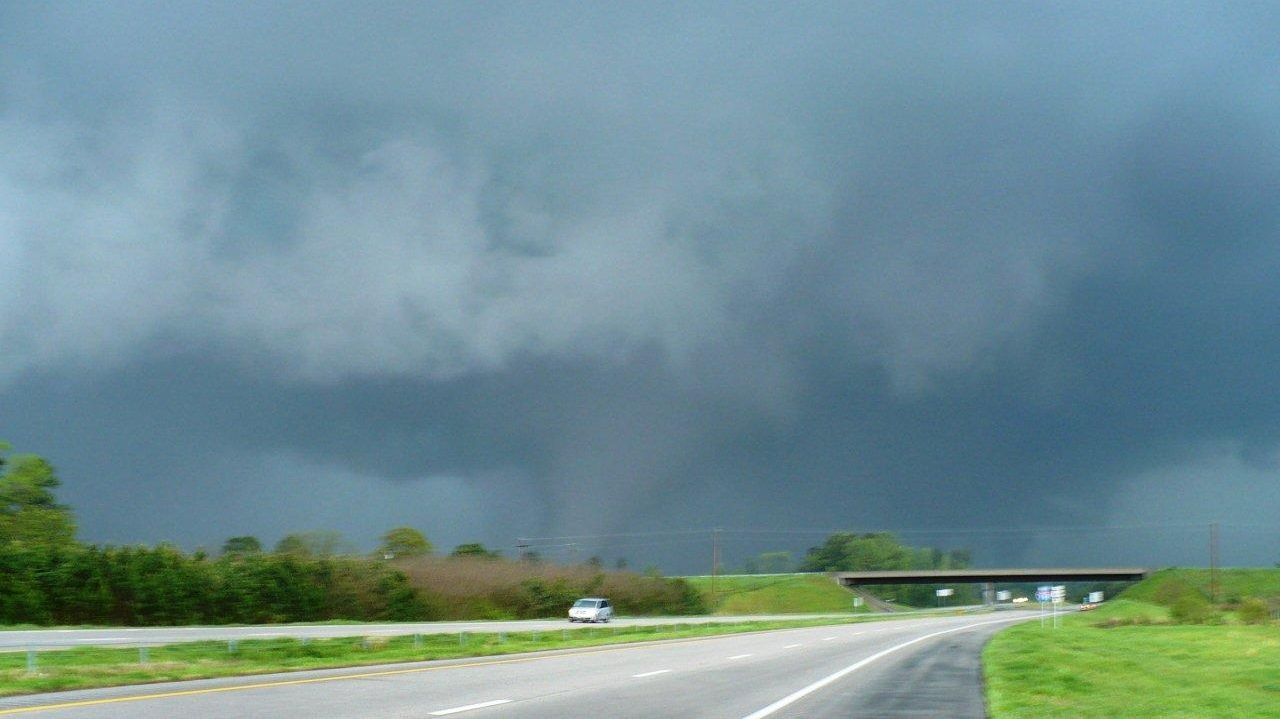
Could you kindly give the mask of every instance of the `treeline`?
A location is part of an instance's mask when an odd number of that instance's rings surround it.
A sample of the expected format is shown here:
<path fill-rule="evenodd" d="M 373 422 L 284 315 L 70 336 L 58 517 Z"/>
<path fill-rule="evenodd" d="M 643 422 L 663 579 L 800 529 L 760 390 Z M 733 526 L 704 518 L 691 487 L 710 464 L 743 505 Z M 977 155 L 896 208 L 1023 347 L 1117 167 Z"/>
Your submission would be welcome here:
<path fill-rule="evenodd" d="M 337 532 L 313 532 L 287 535 L 268 553 L 254 536 L 228 538 L 219 557 L 184 552 L 173 546 L 97 547 L 77 542 L 73 512 L 54 498 L 59 482 L 50 463 L 34 455 L 7 456 L 0 442 L 0 624 L 98 624 L 131 626 L 240 623 L 248 624 L 337 620 L 380 621 L 563 616 L 569 605 L 582 595 L 609 595 L 621 613 L 674 614 L 706 612 L 699 594 L 684 580 L 602 571 L 596 566 L 561 567 L 539 562 L 506 560 L 477 543 L 458 545 L 447 558 L 430 556 L 434 548 L 419 531 L 403 526 L 388 531 L 373 556 L 342 556 L 346 546 Z"/>
<path fill-rule="evenodd" d="M 891 532 L 864 533 L 837 533 L 829 536 L 823 544 L 809 549 L 798 571 L 880 571 L 933 569 L 937 570 L 969 568 L 971 553 L 964 549 L 944 550 L 932 547 L 917 548 L 902 544 Z M 935 587 L 930 585 L 886 585 L 867 589 L 886 599 L 911 606 L 932 606 L 936 601 Z M 954 604 L 973 603 L 979 601 L 978 590 L 971 585 L 950 585 L 956 593 L 948 601 Z"/>
<path fill-rule="evenodd" d="M 132 626 L 241 623 L 246 624 L 346 620 L 369 621 L 418 621 L 485 618 L 498 619 L 560 617 L 578 597 L 594 595 L 609 596 L 621 614 L 695 614 L 707 612 L 700 594 L 685 580 L 618 572 L 601 572 L 586 566 L 573 567 L 465 557 L 423 558 L 395 562 L 357 557 L 310 558 L 277 553 L 228 554 L 216 559 L 166 546 L 104 547 L 90 546 L 30 547 L 0 545 L 0 624 L 78 625 L 89 624 Z"/>
<path fill-rule="evenodd" d="M 298 622 L 332 620 L 430 620 L 430 605 L 409 585 L 404 574 L 374 560 L 339 558 L 308 559 L 279 554 L 253 554 L 209 559 L 200 554 L 188 555 L 173 547 L 20 546 L 0 545 L 0 624 L 97 624 L 134 626 L 159 625 Z"/>

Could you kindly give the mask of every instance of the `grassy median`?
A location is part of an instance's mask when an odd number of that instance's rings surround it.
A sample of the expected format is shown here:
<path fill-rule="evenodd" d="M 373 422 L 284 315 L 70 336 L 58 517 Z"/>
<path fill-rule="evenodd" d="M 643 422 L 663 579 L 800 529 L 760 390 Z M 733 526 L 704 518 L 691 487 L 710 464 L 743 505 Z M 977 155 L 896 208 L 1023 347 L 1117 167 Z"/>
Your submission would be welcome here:
<path fill-rule="evenodd" d="M 995 636 L 984 651 L 989 713 L 993 719 L 1080 719 L 1122 717 L 1129 719 L 1222 719 L 1280 718 L 1280 626 L 1235 624 L 1205 625 L 1167 625 L 1168 613 L 1163 607 L 1121 600 L 1096 611 L 1065 616 L 1058 630 L 1033 622 L 1012 627 Z"/>
<path fill-rule="evenodd" d="M 82 647 L 41 652 L 30 658 L 26 652 L 0 653 L 0 696 L 147 683 L 291 671 L 497 655 L 649 641 L 705 637 L 744 632 L 838 624 L 857 620 L 839 618 L 728 623 L 694 623 L 653 626 L 610 626 L 502 633 L 461 633 L 327 639 L 269 639 L 195 642 L 149 647 L 113 648 Z M 34 672 L 28 662 L 34 659 Z"/>

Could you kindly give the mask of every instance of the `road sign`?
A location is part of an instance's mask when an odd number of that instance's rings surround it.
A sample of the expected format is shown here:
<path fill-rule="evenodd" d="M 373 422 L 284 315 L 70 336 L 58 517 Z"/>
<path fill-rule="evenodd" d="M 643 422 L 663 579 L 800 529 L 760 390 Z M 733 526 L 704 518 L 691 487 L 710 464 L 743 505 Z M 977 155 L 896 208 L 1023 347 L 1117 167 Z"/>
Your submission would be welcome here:
<path fill-rule="evenodd" d="M 936 593 L 938 597 L 943 597 L 952 596 L 954 593 L 954 589 L 950 588 L 944 588 L 942 589 L 937 589 Z"/>
<path fill-rule="evenodd" d="M 1009 601 L 1012 597 L 1012 592 L 1008 590 L 999 590 L 996 594 L 997 601 Z"/>
<path fill-rule="evenodd" d="M 1037 588 L 1036 593 L 1036 602 L 1046 602 L 1050 601 L 1052 594 L 1051 587 L 1047 586 L 1042 586 Z"/>
<path fill-rule="evenodd" d="M 1087 601 L 1091 604 L 1096 604 L 1100 603 L 1104 601 L 1104 592 L 1101 591 L 1089 592 Z"/>

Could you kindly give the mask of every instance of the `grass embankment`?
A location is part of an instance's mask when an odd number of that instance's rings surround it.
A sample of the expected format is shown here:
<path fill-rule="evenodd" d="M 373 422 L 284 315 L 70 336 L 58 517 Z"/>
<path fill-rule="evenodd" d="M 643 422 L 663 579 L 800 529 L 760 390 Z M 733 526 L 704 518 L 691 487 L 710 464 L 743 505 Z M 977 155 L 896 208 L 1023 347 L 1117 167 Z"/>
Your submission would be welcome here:
<path fill-rule="evenodd" d="M 711 589 L 711 578 L 707 576 L 685 578 L 701 595 L 714 614 L 727 615 L 858 612 L 869 611 L 864 607 L 853 610 L 854 595 L 823 574 L 788 574 L 784 575 L 733 575 L 716 577 L 714 598 Z"/>
<path fill-rule="evenodd" d="M 83 647 L 38 653 L 35 673 L 28 672 L 28 654 L 21 652 L 0 653 L 0 696 L 159 682 L 306 670 L 499 655 L 663 640 L 696 638 L 736 633 L 845 623 L 853 619 L 751 621 L 731 624 L 700 623 L 626 627 L 604 626 L 533 632 L 440 634 L 388 637 L 356 637 L 324 640 L 268 639 L 231 642 L 204 641 L 143 648 L 105 648 Z"/>
<path fill-rule="evenodd" d="M 1159 571 L 1121 593 L 1120 598 L 1160 604 L 1167 604 L 1186 588 L 1191 588 L 1208 597 L 1210 593 L 1212 577 L 1210 570 L 1201 568 L 1172 568 Z M 1280 599 L 1280 570 L 1274 569 L 1239 568 L 1223 568 L 1218 570 L 1217 600 L 1233 605 L 1245 598 Z"/>
<path fill-rule="evenodd" d="M 984 651 L 988 708 L 992 719 L 1083 719 L 1123 716 L 1130 719 L 1179 717 L 1187 719 L 1232 717 L 1236 719 L 1280 718 L 1280 626 L 1227 623 L 1212 625 L 1169 625 L 1170 611 L 1164 607 L 1120 598 L 1093 612 L 1066 615 L 1059 629 L 1033 622 L 1012 627 L 995 636 Z"/>

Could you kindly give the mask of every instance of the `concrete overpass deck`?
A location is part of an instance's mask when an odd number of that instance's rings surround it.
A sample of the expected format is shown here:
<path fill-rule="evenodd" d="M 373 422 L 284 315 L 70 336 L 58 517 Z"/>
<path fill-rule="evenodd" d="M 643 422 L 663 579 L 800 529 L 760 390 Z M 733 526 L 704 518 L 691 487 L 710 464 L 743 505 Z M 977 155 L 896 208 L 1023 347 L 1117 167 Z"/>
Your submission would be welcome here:
<path fill-rule="evenodd" d="M 850 572 L 836 572 L 832 574 L 841 585 L 852 586 L 916 584 L 998 583 L 1132 581 L 1139 581 L 1152 573 L 1148 568 L 1038 568 L 880 571 Z"/>

